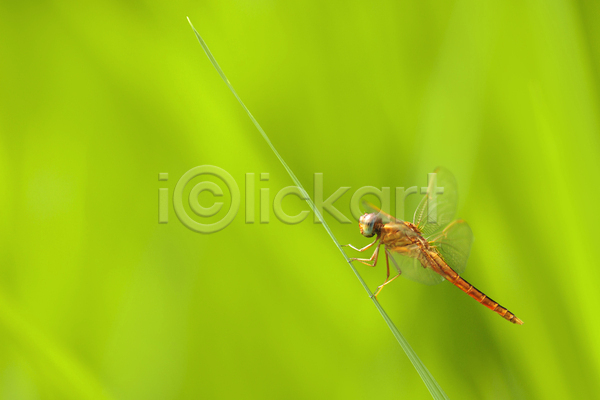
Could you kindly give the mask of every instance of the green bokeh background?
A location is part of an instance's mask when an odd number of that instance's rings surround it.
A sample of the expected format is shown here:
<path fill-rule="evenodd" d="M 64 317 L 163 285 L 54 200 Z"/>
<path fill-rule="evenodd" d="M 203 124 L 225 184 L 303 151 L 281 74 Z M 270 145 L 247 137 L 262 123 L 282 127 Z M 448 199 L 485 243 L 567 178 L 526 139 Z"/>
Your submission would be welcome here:
<path fill-rule="evenodd" d="M 362 186 L 393 187 L 426 186 L 427 173 L 442 164 L 455 173 L 459 186 L 459 216 L 470 223 L 476 238 L 464 277 L 526 321 L 522 327 L 507 323 L 447 283 L 429 288 L 400 278 L 382 293 L 379 300 L 451 399 L 537 399 L 600 398 L 600 333 L 598 276 L 600 137 L 600 3 L 596 1 L 415 1 L 349 2 L 224 0 L 203 2 L 1 2 L 0 7 L 0 193 L 0 399 L 213 399 L 246 398 L 427 399 L 431 396 L 323 227 L 308 220 L 288 226 L 272 216 L 269 224 L 259 224 L 259 189 L 269 188 L 271 196 L 293 183 L 208 61 L 185 19 L 188 14 L 238 91 L 311 195 L 314 173 L 323 173 L 325 197 L 344 185 L 352 188 L 335 205 L 349 217 L 350 193 Z M 211 235 L 196 234 L 179 222 L 170 203 L 169 224 L 158 225 L 158 188 L 168 188 L 170 201 L 177 181 L 189 168 L 207 164 L 223 168 L 235 178 L 243 195 L 245 173 L 255 173 L 256 224 L 245 224 L 244 203 L 232 225 Z M 341 243 L 366 244 L 357 227 L 327 218 Z M 383 282 L 384 269 L 356 265 L 371 288 Z M 308 207 L 292 195 L 283 205 L 290 215 Z M 199 202 L 208 207 L 215 199 L 203 192 Z M 158 182 L 160 172 L 170 173 L 168 182 Z"/>

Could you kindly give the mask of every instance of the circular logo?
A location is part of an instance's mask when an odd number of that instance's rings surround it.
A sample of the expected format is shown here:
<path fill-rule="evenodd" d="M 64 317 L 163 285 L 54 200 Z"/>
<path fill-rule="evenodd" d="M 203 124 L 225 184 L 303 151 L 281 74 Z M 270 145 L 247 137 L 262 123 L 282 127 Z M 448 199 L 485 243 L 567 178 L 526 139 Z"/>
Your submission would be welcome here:
<path fill-rule="evenodd" d="M 175 187 L 173 195 L 173 206 L 176 214 L 179 219 L 185 226 L 194 231 L 201 233 L 213 233 L 223 229 L 231 223 L 237 214 L 240 204 L 240 195 L 239 188 L 233 177 L 226 171 L 218 167 L 210 165 L 204 165 L 195 167 L 189 170 L 180 178 Z M 194 220 L 189 216 L 184 207 L 183 200 L 183 195 L 186 185 L 193 179 L 201 175 L 212 175 L 218 178 L 225 183 L 231 195 L 231 205 L 227 213 L 220 221 L 209 224 L 204 224 Z M 208 181 L 203 181 L 193 186 L 188 196 L 188 202 L 191 210 L 197 215 L 204 218 L 214 216 L 223 208 L 223 202 L 215 202 L 211 207 L 207 208 L 200 205 L 198 197 L 203 191 L 209 191 L 215 196 L 223 196 L 223 191 L 216 183 Z"/>

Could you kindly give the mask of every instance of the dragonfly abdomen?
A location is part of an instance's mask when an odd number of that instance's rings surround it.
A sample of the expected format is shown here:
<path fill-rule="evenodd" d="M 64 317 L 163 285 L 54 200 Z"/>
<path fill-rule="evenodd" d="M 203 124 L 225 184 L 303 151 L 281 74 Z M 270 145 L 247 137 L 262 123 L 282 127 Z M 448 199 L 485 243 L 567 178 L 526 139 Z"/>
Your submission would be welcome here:
<path fill-rule="evenodd" d="M 459 276 L 454 282 L 451 282 L 470 296 L 491 310 L 494 311 L 507 320 L 516 324 L 522 325 L 524 323 L 507 309 L 496 302 L 464 279 Z"/>
<path fill-rule="evenodd" d="M 448 280 L 471 297 L 491 310 L 494 311 L 504 318 L 513 323 L 521 325 L 524 323 L 507 309 L 496 302 L 460 276 L 438 256 L 434 255 L 436 263 L 440 269 L 443 276 Z"/>

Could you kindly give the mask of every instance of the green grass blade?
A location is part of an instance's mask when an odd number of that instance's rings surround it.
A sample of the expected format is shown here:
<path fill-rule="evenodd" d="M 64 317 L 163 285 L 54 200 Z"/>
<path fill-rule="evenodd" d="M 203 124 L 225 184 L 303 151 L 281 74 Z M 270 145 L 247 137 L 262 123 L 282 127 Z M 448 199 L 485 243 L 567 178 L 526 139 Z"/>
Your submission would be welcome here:
<path fill-rule="evenodd" d="M 211 62 L 223 80 L 246 112 L 253 123 L 276 156 L 279 160 L 303 195 L 310 207 L 317 216 L 333 241 L 349 265 L 372 300 L 400 345 L 415 368 L 434 399 L 438 400 L 449 399 L 445 393 L 400 332 L 376 299 L 372 295 L 372 293 L 342 248 L 335 236 L 301 183 L 287 164 L 278 152 L 260 125 L 243 102 L 231 84 L 222 70 L 206 44 L 191 22 L 188 17 L 188 20 L 200 44 Z"/>

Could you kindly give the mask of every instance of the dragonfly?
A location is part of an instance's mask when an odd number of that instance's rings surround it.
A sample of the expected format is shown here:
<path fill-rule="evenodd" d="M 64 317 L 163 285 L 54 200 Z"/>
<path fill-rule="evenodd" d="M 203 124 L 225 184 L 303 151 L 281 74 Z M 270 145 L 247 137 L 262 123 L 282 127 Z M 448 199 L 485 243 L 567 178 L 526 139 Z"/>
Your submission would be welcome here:
<path fill-rule="evenodd" d="M 379 286 L 373 296 L 376 298 L 383 288 L 401 275 L 411 280 L 430 285 L 434 285 L 447 280 L 477 301 L 514 324 L 522 325 L 523 321 L 460 276 L 465 270 L 473 239 L 473 234 L 468 224 L 462 220 L 454 220 L 457 204 L 457 184 L 453 175 L 446 168 L 437 168 L 430 180 L 424 197 L 415 211 L 412 223 L 395 218 L 371 205 L 369 207 L 378 212 L 366 213 L 359 218 L 359 226 L 361 234 L 366 237 L 376 237 L 373 242 L 362 248 L 358 248 L 352 245 L 345 245 L 361 253 L 375 246 L 375 250 L 370 258 L 351 258 L 352 261 L 357 261 L 372 267 L 376 267 L 382 245 L 387 265 L 387 276 L 385 282 Z M 398 273 L 390 279 L 390 259 Z"/>

